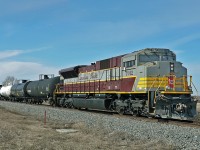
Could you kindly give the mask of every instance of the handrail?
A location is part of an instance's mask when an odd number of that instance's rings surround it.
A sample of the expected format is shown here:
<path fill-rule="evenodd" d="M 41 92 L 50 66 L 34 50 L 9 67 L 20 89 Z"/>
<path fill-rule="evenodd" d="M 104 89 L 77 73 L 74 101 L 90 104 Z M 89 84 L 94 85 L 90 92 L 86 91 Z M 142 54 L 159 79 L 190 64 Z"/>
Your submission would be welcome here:
<path fill-rule="evenodd" d="M 149 92 L 155 83 L 157 79 L 156 77 L 154 81 L 155 82 L 153 82 L 148 91 Z"/>
<path fill-rule="evenodd" d="M 161 82 L 155 92 L 157 92 L 160 87 L 162 84 L 164 80 L 164 77 L 167 77 L 164 75 Z"/>
<path fill-rule="evenodd" d="M 157 79 L 156 77 L 154 81 L 155 82 L 153 82 L 148 91 L 148 106 L 150 102 L 150 94 L 149 96 L 150 92 L 151 89 L 155 83 Z"/>
<path fill-rule="evenodd" d="M 101 76 L 102 77 L 98 79 L 101 80 L 104 74 L 105 70 L 103 70 L 103 72 Z M 107 76 L 106 74 L 106 78 L 107 80 Z M 106 69 L 106 71 L 107 71 L 107 70 Z"/>
<path fill-rule="evenodd" d="M 196 87 L 192 81 L 191 82 L 191 83 L 194 87 L 196 91 L 197 95 L 198 97 L 198 94 L 199 96 L 198 91 Z"/>

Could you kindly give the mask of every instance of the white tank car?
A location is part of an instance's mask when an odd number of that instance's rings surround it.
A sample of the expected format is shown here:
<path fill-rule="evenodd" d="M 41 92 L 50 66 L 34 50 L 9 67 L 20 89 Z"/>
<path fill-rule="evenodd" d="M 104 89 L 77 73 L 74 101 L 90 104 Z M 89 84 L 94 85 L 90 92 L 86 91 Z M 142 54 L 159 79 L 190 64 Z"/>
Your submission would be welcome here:
<path fill-rule="evenodd" d="M 0 95 L 7 98 L 8 97 L 9 97 L 11 93 L 11 89 L 12 85 L 7 85 L 9 86 L 2 86 L 2 88 L 0 90 Z"/>

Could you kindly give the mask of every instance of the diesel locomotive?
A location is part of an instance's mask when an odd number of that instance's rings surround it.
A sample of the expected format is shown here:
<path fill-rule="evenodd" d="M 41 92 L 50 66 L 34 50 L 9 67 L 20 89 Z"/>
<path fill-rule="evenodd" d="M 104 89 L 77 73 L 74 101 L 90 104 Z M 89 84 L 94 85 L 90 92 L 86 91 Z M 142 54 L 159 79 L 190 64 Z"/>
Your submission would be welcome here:
<path fill-rule="evenodd" d="M 89 65 L 81 65 L 63 69 L 59 71 L 61 83 L 56 86 L 54 101 L 58 105 L 63 105 L 63 106 L 80 108 L 106 110 L 116 111 L 121 114 L 132 114 L 148 116 L 155 116 L 163 118 L 169 118 L 185 120 L 192 119 L 196 114 L 196 101 L 191 97 L 192 91 L 192 77 L 187 75 L 187 69 L 183 66 L 181 62 L 176 61 L 176 57 L 175 53 L 168 49 L 148 48 L 127 54 L 106 59 L 98 61 Z"/>
<path fill-rule="evenodd" d="M 148 116 L 173 119 L 190 120 L 196 116 L 196 100 L 191 97 L 192 92 L 192 76 L 187 76 L 187 69 L 183 66 L 181 62 L 177 61 L 175 53 L 168 49 L 152 48 L 147 48 L 138 51 L 98 61 L 89 65 L 79 65 L 72 67 L 63 69 L 58 72 L 60 76 L 36 81 L 30 81 L 16 85 L 10 87 L 11 92 L 6 95 L 1 93 L 5 87 L 1 87 L 0 94 L 4 97 L 8 97 L 13 100 L 41 102 L 44 99 L 48 99 L 51 105 L 71 108 L 104 110 L 117 112 L 120 114 L 131 114 L 141 116 Z"/>

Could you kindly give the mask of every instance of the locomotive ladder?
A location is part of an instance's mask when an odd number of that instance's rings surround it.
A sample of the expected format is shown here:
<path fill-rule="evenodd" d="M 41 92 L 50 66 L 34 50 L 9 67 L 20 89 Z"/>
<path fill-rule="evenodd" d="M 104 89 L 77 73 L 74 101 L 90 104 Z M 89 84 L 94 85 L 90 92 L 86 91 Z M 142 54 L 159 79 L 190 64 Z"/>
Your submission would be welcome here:
<path fill-rule="evenodd" d="M 153 87 L 157 80 L 157 78 L 155 78 L 153 82 L 148 91 L 148 112 L 150 113 L 154 113 L 155 107 L 154 108 L 154 103 L 156 96 L 156 91 L 151 91 L 152 87 Z"/>
<path fill-rule="evenodd" d="M 156 97 L 156 92 L 154 91 L 148 91 L 148 112 L 150 113 L 154 113 L 155 107 L 154 101 Z"/>
<path fill-rule="evenodd" d="M 154 80 L 154 81 L 150 87 L 148 91 L 148 109 L 149 113 L 154 113 L 155 109 L 156 98 L 159 93 L 161 85 L 162 85 L 166 76 L 163 76 L 162 79 L 161 83 L 159 77 L 156 77 Z M 156 90 L 151 91 L 153 90 L 151 90 L 154 86 L 157 81 L 159 84 L 159 85 Z"/>

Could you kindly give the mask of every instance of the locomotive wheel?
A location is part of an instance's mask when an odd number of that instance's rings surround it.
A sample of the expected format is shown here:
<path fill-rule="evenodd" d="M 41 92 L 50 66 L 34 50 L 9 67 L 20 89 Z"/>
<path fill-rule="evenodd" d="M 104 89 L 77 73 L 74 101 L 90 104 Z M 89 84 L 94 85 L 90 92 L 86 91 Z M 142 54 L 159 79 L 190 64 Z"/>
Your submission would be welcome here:
<path fill-rule="evenodd" d="M 119 106 L 115 108 L 117 109 L 116 110 L 118 114 L 123 115 L 124 115 L 125 112 L 124 107 Z"/>
<path fill-rule="evenodd" d="M 40 106 L 43 102 L 43 100 L 42 100 L 39 102 Z"/>
<path fill-rule="evenodd" d="M 70 101 L 68 104 L 68 108 L 73 108 L 73 105 Z"/>
<path fill-rule="evenodd" d="M 49 104 L 53 107 L 55 107 L 56 106 L 54 101 L 52 100 L 53 101 L 49 101 Z"/>

